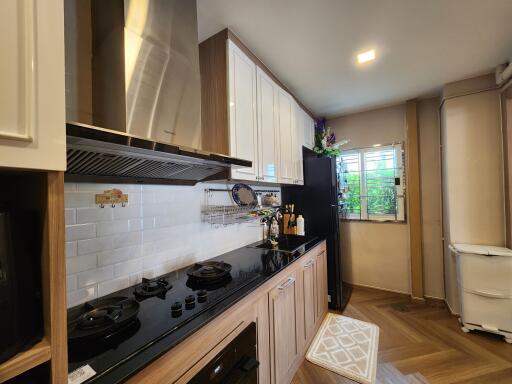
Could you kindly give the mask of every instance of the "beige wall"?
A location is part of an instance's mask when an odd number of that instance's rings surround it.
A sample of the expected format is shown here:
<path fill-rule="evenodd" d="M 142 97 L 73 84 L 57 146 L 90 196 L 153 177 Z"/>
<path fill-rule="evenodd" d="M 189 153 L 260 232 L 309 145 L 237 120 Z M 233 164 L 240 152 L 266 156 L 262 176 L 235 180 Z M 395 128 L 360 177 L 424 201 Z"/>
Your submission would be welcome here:
<path fill-rule="evenodd" d="M 345 282 L 402 292 L 410 293 L 410 263 L 408 239 L 408 224 L 387 223 L 343 222 L 340 228 L 343 265 L 343 278 Z M 338 140 L 345 139 L 351 140 L 343 149 L 367 147 L 376 144 L 387 144 L 405 140 L 405 104 L 340 117 L 328 121 L 327 125 L 335 131 Z"/>
<path fill-rule="evenodd" d="M 347 139 L 351 141 L 342 148 L 344 149 L 359 148 L 371 146 L 375 144 L 390 144 L 397 141 L 405 141 L 405 103 L 400 105 L 373 110 L 344 116 L 328 120 L 327 126 L 332 128 L 335 132 L 338 140 Z"/>
<path fill-rule="evenodd" d="M 397 224 L 354 222 L 343 221 L 340 226 L 342 250 L 342 256 L 343 280 L 350 283 L 406 293 L 410 293 L 410 268 L 408 228 L 407 224 Z"/>
<path fill-rule="evenodd" d="M 499 92 L 494 90 L 456 97 L 445 100 L 441 111 L 443 171 L 443 203 L 445 248 L 444 253 L 446 298 L 453 312 L 459 312 L 459 305 L 454 258 L 449 251 L 448 244 L 455 243 L 485 244 L 500 246 L 505 246 L 505 232 L 501 118 Z"/>
<path fill-rule="evenodd" d="M 418 106 L 419 133 L 421 188 L 423 253 L 424 267 L 424 291 L 426 296 L 438 298 L 444 298 L 443 257 L 441 207 L 441 173 L 439 112 L 440 98 L 431 98 L 419 101 Z"/>
<path fill-rule="evenodd" d="M 357 222 L 343 222 L 341 226 L 341 239 L 343 259 L 343 275 L 345 282 L 410 293 L 410 269 L 409 224 Z M 443 255 L 442 242 L 440 145 L 439 112 L 440 98 L 420 100 L 418 108 L 420 151 L 422 207 L 424 274 L 425 294 L 430 297 L 444 298 Z M 345 116 L 330 120 L 328 124 L 336 133 L 338 140 L 349 138 L 350 142 L 343 149 L 367 147 L 376 144 L 387 144 L 399 141 L 405 141 L 406 128 L 405 115 L 405 104 Z"/>

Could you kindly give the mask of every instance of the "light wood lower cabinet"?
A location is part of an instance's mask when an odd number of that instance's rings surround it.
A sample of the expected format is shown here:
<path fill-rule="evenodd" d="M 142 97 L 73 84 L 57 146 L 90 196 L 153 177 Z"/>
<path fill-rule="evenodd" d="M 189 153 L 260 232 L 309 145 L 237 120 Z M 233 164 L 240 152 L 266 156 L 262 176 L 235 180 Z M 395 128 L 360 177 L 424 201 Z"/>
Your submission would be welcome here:
<path fill-rule="evenodd" d="M 305 354 L 327 311 L 327 276 L 325 255 L 325 241 L 321 243 L 211 322 L 200 329 L 192 335 L 128 380 L 132 384 L 156 384 L 187 383 L 238 335 L 253 321 L 257 324 L 257 352 L 260 365 L 258 369 L 258 384 L 289 384 L 304 358 Z"/>
<path fill-rule="evenodd" d="M 310 340 L 314 333 L 316 323 L 318 318 L 317 305 L 318 296 L 317 273 L 317 257 L 312 257 L 304 262 L 303 262 L 301 270 L 302 274 L 303 288 L 303 293 L 304 325 L 302 335 L 304 341 Z"/>
<path fill-rule="evenodd" d="M 297 270 L 290 273 L 271 290 L 269 294 L 269 309 L 271 333 L 271 359 L 272 383 L 282 383 L 287 382 L 287 378 L 294 373 L 292 370 L 299 353 L 300 333 L 301 329 L 298 327 L 300 312 L 299 293 L 297 277 Z"/>
<path fill-rule="evenodd" d="M 317 307 L 316 320 L 322 320 L 324 316 L 328 309 L 328 304 L 327 297 L 328 293 L 327 278 L 327 267 L 326 252 L 325 248 L 317 255 L 316 264 L 316 275 L 318 287 L 317 292 L 317 296 L 316 305 Z"/>

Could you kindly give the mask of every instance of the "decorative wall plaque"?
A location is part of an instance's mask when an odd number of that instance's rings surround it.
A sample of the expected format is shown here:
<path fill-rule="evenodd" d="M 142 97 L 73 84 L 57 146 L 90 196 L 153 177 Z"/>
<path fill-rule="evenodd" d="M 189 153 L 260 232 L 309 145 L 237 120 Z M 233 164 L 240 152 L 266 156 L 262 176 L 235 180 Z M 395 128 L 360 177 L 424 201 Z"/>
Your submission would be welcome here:
<path fill-rule="evenodd" d="M 95 203 L 103 207 L 107 204 L 114 206 L 117 204 L 121 204 L 124 207 L 127 202 L 128 204 L 128 194 L 124 194 L 120 189 L 113 189 L 104 191 L 104 193 L 95 195 Z"/>

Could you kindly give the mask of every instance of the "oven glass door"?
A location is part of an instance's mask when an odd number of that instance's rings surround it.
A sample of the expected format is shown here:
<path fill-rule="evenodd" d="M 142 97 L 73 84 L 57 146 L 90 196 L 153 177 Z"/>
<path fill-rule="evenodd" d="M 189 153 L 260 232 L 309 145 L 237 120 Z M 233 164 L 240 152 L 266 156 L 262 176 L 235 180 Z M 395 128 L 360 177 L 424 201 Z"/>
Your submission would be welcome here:
<path fill-rule="evenodd" d="M 255 323 L 252 323 L 243 331 L 191 380 L 188 384 L 201 384 L 205 383 L 218 384 L 257 384 L 258 380 L 257 375 L 257 369 L 260 363 L 257 361 L 256 344 L 256 328 Z"/>

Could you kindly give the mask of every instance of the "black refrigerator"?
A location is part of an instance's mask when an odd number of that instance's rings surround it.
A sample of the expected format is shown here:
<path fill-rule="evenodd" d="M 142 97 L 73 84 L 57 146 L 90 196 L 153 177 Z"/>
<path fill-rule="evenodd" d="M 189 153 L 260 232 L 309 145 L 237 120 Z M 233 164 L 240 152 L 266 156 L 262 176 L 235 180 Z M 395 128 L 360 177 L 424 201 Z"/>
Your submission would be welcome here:
<path fill-rule="evenodd" d="M 326 238 L 327 254 L 327 266 L 328 280 L 329 308 L 341 310 L 345 305 L 342 293 L 341 261 L 338 206 L 338 186 L 336 168 L 336 159 L 318 155 L 310 149 L 303 147 L 304 186 L 282 186 L 282 204 L 294 203 L 296 214 L 302 214 L 305 220 L 305 229 L 306 235 L 315 235 Z"/>

